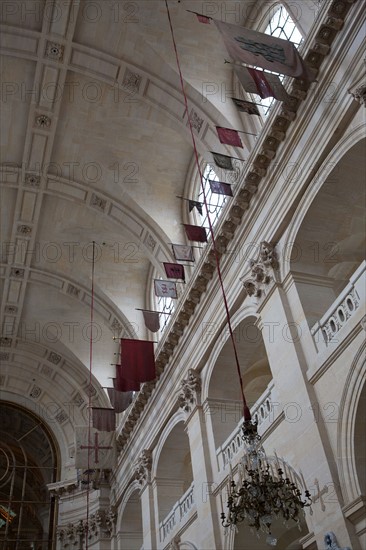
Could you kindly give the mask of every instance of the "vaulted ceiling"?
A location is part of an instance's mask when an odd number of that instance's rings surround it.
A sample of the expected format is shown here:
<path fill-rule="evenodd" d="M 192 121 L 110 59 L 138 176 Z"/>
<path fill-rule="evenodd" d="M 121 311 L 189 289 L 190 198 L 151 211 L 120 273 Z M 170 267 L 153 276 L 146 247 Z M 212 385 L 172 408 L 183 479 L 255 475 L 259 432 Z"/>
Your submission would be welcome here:
<path fill-rule="evenodd" d="M 50 360 L 53 369 L 63 364 L 89 367 L 92 240 L 96 242 L 93 372 L 103 386 L 110 384 L 117 345 L 112 338 L 122 333 L 140 338 L 147 337 L 141 314 L 136 308 L 151 307 L 151 281 L 154 271 L 162 275 L 162 261 L 171 258 L 170 242 L 185 243 L 181 223 L 187 220 L 186 206 L 176 195 L 195 197 L 190 183 L 194 174 L 193 151 L 165 3 L 160 0 L 140 0 L 136 2 L 113 2 L 15 0 L 2 4 L 1 62 L 3 89 L 1 108 L 1 186 L 2 204 L 1 233 L 1 301 L 3 359 L 10 361 L 9 368 L 3 371 L 9 388 L 19 388 L 12 359 L 21 368 L 32 365 L 31 354 L 42 358 L 34 367 L 33 377 L 21 391 L 30 393 L 33 381 L 41 385 L 43 359 Z M 218 141 L 214 125 L 227 125 L 252 130 L 254 122 L 246 115 L 238 115 L 233 106 L 221 92 L 232 87 L 232 70 L 224 61 L 226 53 L 214 25 L 201 25 L 187 9 L 197 10 L 197 2 L 170 0 L 169 5 L 199 151 L 206 160 L 210 160 L 209 150 L 228 152 Z M 229 20 L 235 17 L 235 2 L 225 2 L 226 6 Z M 19 348 L 23 349 L 21 359 L 11 354 Z M 245 158 L 247 150 L 235 152 Z M 244 139 L 248 150 L 252 142 Z"/>

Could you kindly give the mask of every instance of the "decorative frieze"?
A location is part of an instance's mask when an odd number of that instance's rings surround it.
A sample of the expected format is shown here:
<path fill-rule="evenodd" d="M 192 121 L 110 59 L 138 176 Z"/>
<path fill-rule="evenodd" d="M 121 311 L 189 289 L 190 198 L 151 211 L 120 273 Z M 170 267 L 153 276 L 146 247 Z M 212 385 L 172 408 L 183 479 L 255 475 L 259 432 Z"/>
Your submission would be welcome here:
<path fill-rule="evenodd" d="M 152 457 L 152 452 L 146 449 L 142 451 L 142 452 L 138 460 L 135 465 L 135 471 L 134 478 L 139 481 L 140 486 L 144 486 L 147 483 L 151 481 Z"/>
<path fill-rule="evenodd" d="M 278 269 L 278 263 L 274 245 L 263 240 L 260 245 L 260 250 L 258 258 L 250 261 L 251 273 L 251 277 L 246 279 L 242 278 L 240 279 L 243 283 L 244 288 L 249 296 L 261 297 L 265 287 L 272 281 L 275 280 L 275 276 L 274 272 Z"/>
<path fill-rule="evenodd" d="M 195 406 L 200 404 L 201 388 L 201 379 L 199 373 L 193 369 L 189 369 L 188 374 L 188 378 L 183 380 L 181 383 L 181 388 L 180 392 L 178 396 L 178 404 L 187 414 L 191 413 Z"/>
<path fill-rule="evenodd" d="M 89 516 L 88 520 L 80 520 L 74 524 L 70 523 L 65 526 L 58 526 L 57 532 L 61 548 L 64 549 L 74 548 L 77 550 L 84 548 L 84 544 L 86 539 L 90 542 L 94 542 L 99 538 L 111 538 L 115 531 L 115 527 L 117 519 L 117 515 L 116 510 L 112 507 L 105 510 L 98 510 Z"/>

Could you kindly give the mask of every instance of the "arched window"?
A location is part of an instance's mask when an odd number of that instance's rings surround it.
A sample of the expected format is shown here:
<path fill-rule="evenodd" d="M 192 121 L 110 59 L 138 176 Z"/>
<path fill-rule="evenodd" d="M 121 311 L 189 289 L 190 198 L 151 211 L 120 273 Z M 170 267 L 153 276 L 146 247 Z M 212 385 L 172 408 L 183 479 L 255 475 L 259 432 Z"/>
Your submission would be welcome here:
<path fill-rule="evenodd" d="M 160 316 L 160 333 L 163 333 L 169 321 L 171 316 L 175 309 L 175 300 L 169 297 L 156 297 L 157 310 L 164 314 Z"/>
<path fill-rule="evenodd" d="M 293 43 L 297 49 L 302 42 L 303 38 L 301 34 L 287 10 L 282 4 L 278 4 L 275 9 L 263 33 L 293 42 Z M 262 105 L 264 117 L 268 115 L 269 111 L 275 100 L 273 97 L 263 99 L 253 93 L 253 101 Z M 283 75 L 279 75 L 280 80 L 282 81 L 284 77 Z"/>
<path fill-rule="evenodd" d="M 1 426 L 0 431 L 0 547 L 6 549 L 23 549 L 27 548 L 42 549 L 54 547 L 54 500 L 47 489 L 47 484 L 55 482 L 57 473 L 57 454 L 56 449 L 48 431 L 40 418 L 34 416 L 23 409 L 3 402 L 0 407 Z"/>
<path fill-rule="evenodd" d="M 226 201 L 226 197 L 216 193 L 212 193 L 209 182 L 210 180 L 219 181 L 219 177 L 215 171 L 208 163 L 203 173 L 203 190 L 201 185 L 200 188 L 197 200 L 201 203 L 204 203 L 204 195 L 205 193 L 208 209 L 207 213 L 203 204 L 202 209 L 202 215 L 198 214 L 199 219 L 198 224 L 207 228 L 209 227 L 208 216 L 210 220 L 213 227 L 214 226 L 222 212 L 222 208 Z"/>

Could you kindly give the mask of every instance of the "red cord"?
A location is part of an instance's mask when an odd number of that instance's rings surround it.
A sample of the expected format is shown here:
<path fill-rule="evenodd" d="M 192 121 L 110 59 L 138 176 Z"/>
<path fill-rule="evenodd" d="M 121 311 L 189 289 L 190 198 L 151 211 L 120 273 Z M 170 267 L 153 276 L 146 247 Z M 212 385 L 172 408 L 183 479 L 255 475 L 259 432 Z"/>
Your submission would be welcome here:
<path fill-rule="evenodd" d="M 169 9 L 167 0 L 165 0 L 166 7 L 176 58 L 180 79 L 180 81 L 190 128 L 196 163 L 200 178 L 201 185 L 203 193 L 204 203 L 207 214 L 207 216 L 216 262 L 218 275 L 221 287 L 229 330 L 235 357 L 237 371 L 240 383 L 241 394 L 243 402 L 243 412 L 244 420 L 247 421 L 251 419 L 251 415 L 244 394 L 243 383 L 233 330 L 232 329 L 230 315 L 220 267 L 219 255 L 216 246 L 212 224 L 209 216 L 209 212 L 203 181 L 203 177 L 199 162 L 199 158 L 192 126 L 189 114 L 187 97 L 185 92 L 182 73 L 178 53 Z"/>

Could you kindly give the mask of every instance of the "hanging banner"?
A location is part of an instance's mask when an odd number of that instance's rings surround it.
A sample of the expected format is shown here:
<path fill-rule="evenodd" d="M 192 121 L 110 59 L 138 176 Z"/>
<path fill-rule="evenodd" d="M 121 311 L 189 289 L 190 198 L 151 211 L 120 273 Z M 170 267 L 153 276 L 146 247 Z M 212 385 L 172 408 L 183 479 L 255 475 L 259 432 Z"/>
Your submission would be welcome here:
<path fill-rule="evenodd" d="M 101 432 L 86 426 L 81 427 L 75 427 L 75 446 L 76 450 L 75 459 L 75 468 L 84 469 L 112 469 L 116 463 L 116 454 L 115 431 L 111 432 Z"/>
<path fill-rule="evenodd" d="M 179 298 L 178 297 L 177 292 L 176 283 L 169 281 L 157 279 L 155 279 L 154 282 L 155 295 L 158 297 L 169 297 L 175 299 Z"/>

